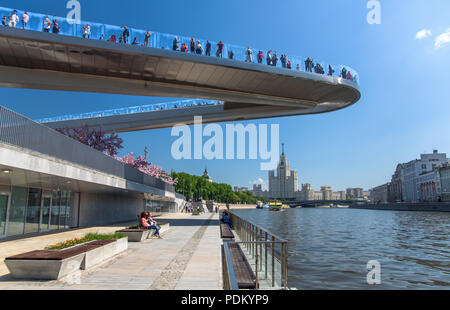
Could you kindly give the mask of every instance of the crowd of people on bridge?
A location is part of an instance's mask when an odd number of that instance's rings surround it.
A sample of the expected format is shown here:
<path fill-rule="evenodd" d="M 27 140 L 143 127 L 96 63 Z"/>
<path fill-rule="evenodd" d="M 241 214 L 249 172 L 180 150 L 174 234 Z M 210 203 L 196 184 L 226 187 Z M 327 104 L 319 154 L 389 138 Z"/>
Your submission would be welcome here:
<path fill-rule="evenodd" d="M 200 40 L 196 40 L 192 37 L 189 42 L 181 42 L 176 35 L 172 42 L 172 50 L 184 53 L 189 53 L 198 55 L 211 56 L 213 46 L 208 39 L 204 47 Z M 100 40 L 123 44 L 129 44 L 137 46 L 149 47 L 152 34 L 147 30 L 144 35 L 144 42 L 141 44 L 136 36 L 130 42 L 130 31 L 127 26 L 121 26 L 122 31 L 118 38 L 114 33 L 107 40 L 104 34 L 100 34 L 99 39 Z M 8 16 L 3 16 L 2 21 L 3 26 L 15 28 L 21 20 L 22 29 L 26 29 L 30 19 L 28 12 L 24 12 L 20 18 L 16 9 Z M 291 70 L 293 64 L 286 54 L 282 54 L 279 58 L 276 51 L 269 50 L 266 55 L 266 61 L 267 65 L 276 67 L 279 60 L 281 63 L 281 67 L 285 69 Z M 61 28 L 58 19 L 50 19 L 47 15 L 43 20 L 42 31 L 47 33 L 60 34 Z M 318 62 L 315 63 L 309 56 L 304 62 L 306 72 L 308 72 L 325 75 L 324 67 Z M 90 39 L 92 34 L 90 24 L 86 24 L 82 26 L 81 35 L 84 38 Z M 356 77 L 354 77 L 350 71 L 343 67 L 339 76 L 348 80 L 356 81 Z M 221 40 L 217 45 L 215 56 L 222 59 L 225 45 Z M 245 62 L 253 63 L 253 51 L 249 46 L 245 51 Z M 259 50 L 255 57 L 258 64 L 263 64 L 264 56 L 263 51 Z M 329 64 L 327 76 L 332 76 L 335 72 L 333 67 Z M 229 47 L 228 54 L 228 58 L 233 60 L 235 56 L 233 50 Z M 296 63 L 296 70 L 300 71 L 301 63 Z"/>

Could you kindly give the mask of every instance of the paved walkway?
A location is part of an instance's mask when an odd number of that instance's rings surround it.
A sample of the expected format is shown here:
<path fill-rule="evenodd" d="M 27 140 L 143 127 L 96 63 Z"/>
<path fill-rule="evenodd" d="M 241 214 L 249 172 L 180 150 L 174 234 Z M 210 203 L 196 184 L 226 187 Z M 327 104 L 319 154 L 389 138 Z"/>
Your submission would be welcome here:
<path fill-rule="evenodd" d="M 89 271 L 82 271 L 58 281 L 19 281 L 12 279 L 10 275 L 5 273 L 0 278 L 0 289 L 103 289 L 112 290 L 116 289 L 151 290 L 168 289 L 183 290 L 196 289 L 200 290 L 213 289 L 218 290 L 222 289 L 221 254 L 218 214 L 209 213 L 200 216 L 195 216 L 180 214 L 161 217 L 157 219 L 171 224 L 170 230 L 163 235 L 163 239 L 150 239 L 140 243 L 129 243 L 129 249 L 123 253 L 103 264 Z M 1 257 L 16 254 L 19 249 L 23 249 L 32 242 L 25 239 L 0 244 Z M 42 249 L 44 243 L 50 244 L 55 243 L 56 235 L 38 237 L 40 244 L 39 248 Z M 103 227 L 99 232 L 115 231 L 119 227 Z M 84 229 L 75 231 L 77 236 L 86 234 Z M 74 231 L 64 233 L 74 237 Z"/>

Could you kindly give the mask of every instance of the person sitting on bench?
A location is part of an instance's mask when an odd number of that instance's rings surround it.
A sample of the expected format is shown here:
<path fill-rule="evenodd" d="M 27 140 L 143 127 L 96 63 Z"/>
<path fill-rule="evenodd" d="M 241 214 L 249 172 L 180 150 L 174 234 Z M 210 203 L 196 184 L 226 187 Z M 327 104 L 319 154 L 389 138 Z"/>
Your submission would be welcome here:
<path fill-rule="evenodd" d="M 158 226 L 154 225 L 150 225 L 148 221 L 148 215 L 144 212 L 142 212 L 141 215 L 141 225 L 142 225 L 144 229 L 155 229 L 155 237 L 156 235 L 159 239 L 163 239 L 162 238 L 160 235 L 159 229 Z"/>
<path fill-rule="evenodd" d="M 227 223 L 230 227 L 231 228 L 233 227 L 231 222 L 229 218 L 227 213 L 224 212 L 222 216 L 222 220 L 226 225 Z"/>

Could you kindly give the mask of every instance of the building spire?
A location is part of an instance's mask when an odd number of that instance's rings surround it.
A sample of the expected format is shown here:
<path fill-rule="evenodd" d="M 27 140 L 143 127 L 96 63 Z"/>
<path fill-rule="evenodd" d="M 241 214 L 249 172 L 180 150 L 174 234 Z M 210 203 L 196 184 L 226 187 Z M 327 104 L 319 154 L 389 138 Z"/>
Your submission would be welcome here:
<path fill-rule="evenodd" d="M 284 156 L 285 155 L 284 148 L 284 143 L 282 143 L 282 155 Z"/>

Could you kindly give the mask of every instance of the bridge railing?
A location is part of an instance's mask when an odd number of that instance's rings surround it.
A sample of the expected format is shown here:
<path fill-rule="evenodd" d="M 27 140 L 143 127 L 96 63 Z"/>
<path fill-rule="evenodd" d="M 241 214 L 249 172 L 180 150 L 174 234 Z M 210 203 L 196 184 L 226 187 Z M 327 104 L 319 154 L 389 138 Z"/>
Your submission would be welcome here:
<path fill-rule="evenodd" d="M 190 100 L 186 100 L 174 101 L 165 103 L 153 104 L 138 106 L 115 109 L 103 110 L 104 111 L 91 112 L 46 118 L 42 119 L 36 120 L 36 122 L 41 123 L 48 123 L 62 121 L 83 119 L 87 119 L 105 117 L 119 115 L 126 115 L 139 113 L 160 111 L 167 110 L 171 110 L 187 108 L 199 106 L 212 105 L 220 105 L 224 103 L 222 101 L 208 100 L 192 99 Z"/>
<path fill-rule="evenodd" d="M 90 25 L 91 29 L 90 39 L 100 40 L 98 39 L 108 40 L 113 35 L 117 37 L 117 43 L 124 30 L 122 27 L 98 23 L 83 21 L 78 24 L 71 24 L 71 21 L 66 18 L 29 12 L 28 13 L 30 20 L 24 29 L 38 31 L 43 31 L 43 21 L 48 16 L 50 20 L 57 19 L 61 29 L 59 35 L 83 37 L 83 26 Z M 172 50 L 174 40 L 177 36 L 179 42 L 178 47 L 186 43 L 190 52 L 190 42 L 191 38 L 186 36 L 163 33 L 154 31 L 150 31 L 151 35 L 149 42 L 148 47 L 158 48 Z M 237 61 L 246 61 L 246 52 L 248 47 L 230 44 L 224 42 L 222 57 L 229 58 L 230 51 L 234 54 L 233 59 Z M 336 65 L 331 65 L 334 71 L 333 76 L 341 76 L 343 69 L 351 74 L 350 80 L 359 85 L 359 76 L 356 70 L 348 66 L 340 64 Z M 292 61 L 291 70 L 308 71 L 305 65 L 306 57 L 288 55 L 287 60 Z M 143 46 L 146 31 L 128 27 L 130 34 L 127 44 L 131 44 L 136 37 L 140 46 Z M 252 63 L 258 63 L 257 59 L 257 55 L 260 50 L 263 51 L 264 56 L 262 61 L 262 65 L 267 65 L 266 58 L 267 55 L 265 49 L 251 48 L 252 54 Z M 9 17 L 12 13 L 14 9 L 0 7 L 0 18 Z M 210 40 L 211 46 L 211 56 L 215 57 L 218 50 L 218 41 Z M 319 63 L 323 68 L 324 74 L 328 74 L 328 67 L 329 63 L 313 59 L 314 64 Z M 203 52 L 201 57 L 205 57 L 207 40 L 195 38 L 195 42 L 200 41 L 203 48 Z M 273 49 L 272 51 L 277 53 L 278 58 L 277 67 L 285 67 L 280 60 L 281 55 L 286 53 Z M 15 28 L 22 28 L 22 18 L 23 10 L 17 10 L 20 20 Z M 314 67 L 312 72 L 315 72 Z"/>

